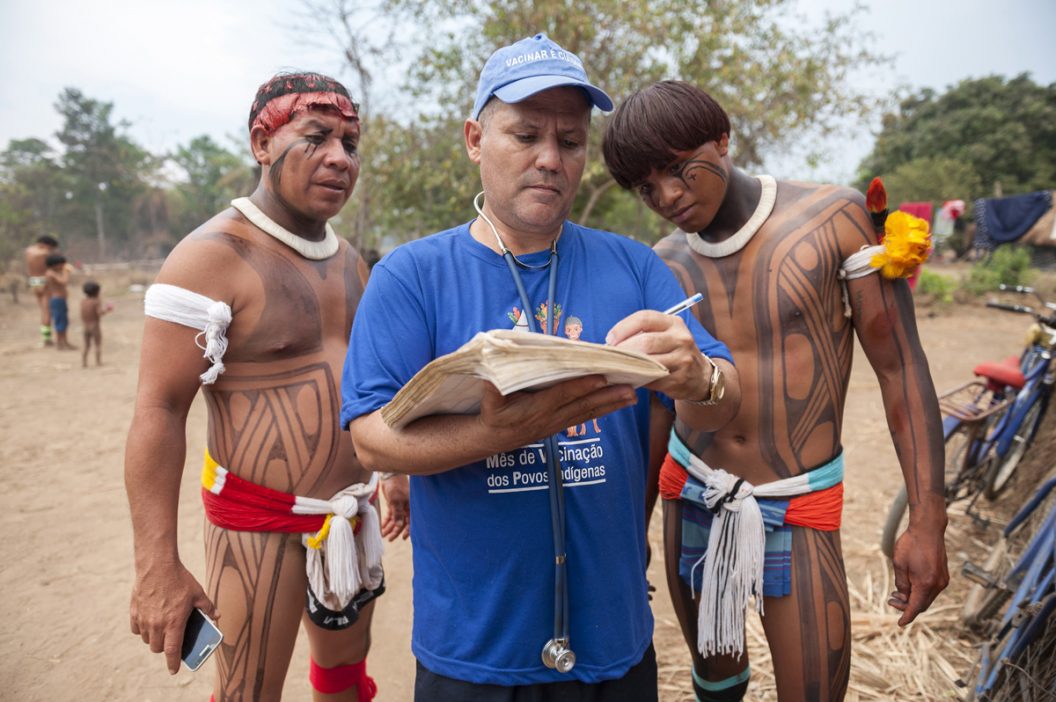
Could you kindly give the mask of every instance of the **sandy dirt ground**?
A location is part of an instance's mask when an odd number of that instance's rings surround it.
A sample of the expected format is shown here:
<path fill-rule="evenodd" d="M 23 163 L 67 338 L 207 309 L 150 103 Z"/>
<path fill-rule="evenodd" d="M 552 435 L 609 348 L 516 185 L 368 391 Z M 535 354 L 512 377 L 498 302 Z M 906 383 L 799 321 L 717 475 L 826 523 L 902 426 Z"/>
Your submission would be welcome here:
<path fill-rule="evenodd" d="M 35 306 L 25 295 L 16 306 L 8 296 L 0 300 L 0 476 L 0 523 L 4 536 L 0 550 L 0 699 L 24 701 L 105 700 L 111 701 L 208 700 L 211 688 L 211 663 L 196 674 L 183 670 L 170 678 L 160 656 L 153 655 L 129 630 L 127 605 L 133 577 L 131 535 L 122 477 L 124 443 L 133 410 L 142 319 L 142 293 L 106 294 L 127 288 L 127 277 L 104 285 L 104 296 L 116 303 L 116 311 L 104 319 L 104 366 L 82 369 L 80 353 L 37 348 Z M 880 404 L 878 385 L 859 349 L 850 386 L 844 437 L 848 470 L 843 534 L 849 580 L 858 590 L 883 581 L 885 565 L 877 547 L 884 514 L 901 480 Z M 934 317 L 921 316 L 920 329 L 940 389 L 967 378 L 976 362 L 1018 352 L 1027 319 L 978 307 L 958 307 Z M 414 662 L 409 649 L 411 622 L 411 564 L 409 543 L 388 545 L 385 558 L 388 592 L 377 604 L 369 670 L 379 683 L 379 701 L 400 701 L 412 698 Z M 689 700 L 689 660 L 664 586 L 660 562 L 652 563 L 650 580 L 662 587 L 653 602 L 657 622 L 655 639 L 660 662 L 661 700 Z M 179 539 L 182 558 L 200 578 L 203 572 L 202 517 L 198 488 L 199 454 L 195 449 L 188 458 L 181 497 Z M 307 679 L 307 648 L 302 634 L 293 657 L 283 697 L 294 702 L 311 699 Z M 204 446 L 205 411 L 199 396 L 190 415 L 188 446 Z M 80 326 L 74 311 L 70 339 L 80 346 Z M 754 661 L 753 674 L 765 677 L 766 662 Z M 653 554 L 661 554 L 658 531 L 653 527 Z M 894 615 L 879 615 L 881 626 L 894 626 Z M 76 310 L 80 293 L 73 293 L 70 310 Z M 957 605 L 944 596 L 936 605 Z M 855 653 L 866 662 L 871 654 Z"/>

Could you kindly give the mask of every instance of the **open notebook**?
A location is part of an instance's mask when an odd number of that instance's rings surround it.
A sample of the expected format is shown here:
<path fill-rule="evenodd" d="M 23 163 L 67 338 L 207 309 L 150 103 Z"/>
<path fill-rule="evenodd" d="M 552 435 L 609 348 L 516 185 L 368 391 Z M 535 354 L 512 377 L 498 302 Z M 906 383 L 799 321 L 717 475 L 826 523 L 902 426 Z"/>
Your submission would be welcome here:
<path fill-rule="evenodd" d="M 434 414 L 468 414 L 478 411 L 483 392 L 483 381 L 489 381 L 504 395 L 529 388 L 541 389 L 561 381 L 592 374 L 603 374 L 610 384 L 626 384 L 638 387 L 669 374 L 663 365 L 641 353 L 598 344 L 541 334 L 510 330 L 493 330 L 479 333 L 457 350 L 434 360 L 419 371 L 381 410 L 383 420 L 391 427 L 398 428 L 418 418 Z"/>

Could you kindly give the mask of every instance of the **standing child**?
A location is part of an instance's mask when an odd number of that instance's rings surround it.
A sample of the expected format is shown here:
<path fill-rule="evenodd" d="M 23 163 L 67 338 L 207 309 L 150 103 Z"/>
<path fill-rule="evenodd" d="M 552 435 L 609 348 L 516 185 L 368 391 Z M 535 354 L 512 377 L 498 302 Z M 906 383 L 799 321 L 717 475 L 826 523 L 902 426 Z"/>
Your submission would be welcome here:
<path fill-rule="evenodd" d="M 85 297 L 81 302 L 80 313 L 84 336 L 84 348 L 82 356 L 82 366 L 87 367 L 89 349 L 94 341 L 95 347 L 95 358 L 97 367 L 101 365 L 101 316 L 113 310 L 113 305 L 108 303 L 104 305 L 100 297 L 101 286 L 96 281 L 86 281 L 83 286 Z"/>
<path fill-rule="evenodd" d="M 46 290 L 49 301 L 49 309 L 54 329 L 56 333 L 56 345 L 58 350 L 71 350 L 76 348 L 68 342 L 67 336 L 68 320 L 67 287 L 69 282 L 70 268 L 65 257 L 60 254 L 54 253 L 47 256 L 46 261 L 47 269 L 45 273 L 46 283 Z"/>

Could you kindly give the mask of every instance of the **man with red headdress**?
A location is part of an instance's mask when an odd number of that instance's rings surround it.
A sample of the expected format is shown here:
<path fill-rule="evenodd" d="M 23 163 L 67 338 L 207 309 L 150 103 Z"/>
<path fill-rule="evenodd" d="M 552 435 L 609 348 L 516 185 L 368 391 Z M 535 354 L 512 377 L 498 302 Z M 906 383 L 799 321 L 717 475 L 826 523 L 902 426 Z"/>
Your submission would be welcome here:
<path fill-rule="evenodd" d="M 251 149 L 262 170 L 257 189 L 189 234 L 171 253 L 145 299 L 146 318 L 136 408 L 127 444 L 125 475 L 134 532 L 136 577 L 131 603 L 131 628 L 156 652 L 164 652 L 170 673 L 177 672 L 185 622 L 194 606 L 218 620 L 225 637 L 218 658 L 214 699 L 279 699 L 301 621 L 308 633 L 315 700 L 341 692 L 344 699 L 371 700 L 376 689 L 365 668 L 373 601 L 384 590 L 380 534 L 405 535 L 408 518 L 407 487 L 403 477 L 383 482 L 358 462 L 349 436 L 339 430 L 337 388 L 353 319 L 368 274 L 365 262 L 327 223 L 349 200 L 359 172 L 357 108 L 342 85 L 322 75 L 303 73 L 277 76 L 259 88 L 249 119 Z M 186 416 L 201 383 L 208 409 L 208 443 L 202 475 L 207 569 L 205 587 L 183 566 L 177 547 L 177 506 L 186 450 Z M 383 525 L 375 507 L 379 483 L 383 486 L 390 509 Z"/>

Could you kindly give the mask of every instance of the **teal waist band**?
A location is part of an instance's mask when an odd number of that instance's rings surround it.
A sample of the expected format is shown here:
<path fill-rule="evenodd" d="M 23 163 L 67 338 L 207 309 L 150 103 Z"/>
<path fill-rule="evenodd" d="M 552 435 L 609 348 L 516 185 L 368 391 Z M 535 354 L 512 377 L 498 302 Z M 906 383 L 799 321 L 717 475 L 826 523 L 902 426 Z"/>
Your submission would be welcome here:
<path fill-rule="evenodd" d="M 844 478 L 844 461 L 842 451 L 826 463 L 810 470 L 804 474 L 808 479 L 811 492 L 826 489 L 842 482 Z M 678 463 L 684 467 L 690 466 L 693 458 L 702 463 L 701 459 L 696 458 L 673 429 L 670 433 L 668 448 L 669 453 Z M 784 481 L 779 480 L 766 484 L 771 486 Z M 789 481 L 801 476 L 794 476 Z"/>

